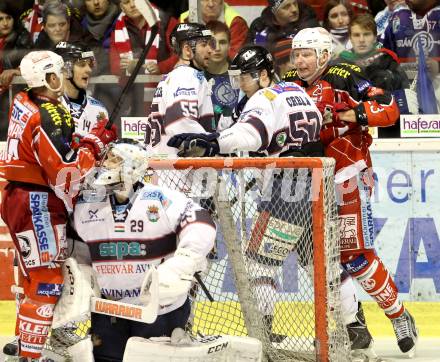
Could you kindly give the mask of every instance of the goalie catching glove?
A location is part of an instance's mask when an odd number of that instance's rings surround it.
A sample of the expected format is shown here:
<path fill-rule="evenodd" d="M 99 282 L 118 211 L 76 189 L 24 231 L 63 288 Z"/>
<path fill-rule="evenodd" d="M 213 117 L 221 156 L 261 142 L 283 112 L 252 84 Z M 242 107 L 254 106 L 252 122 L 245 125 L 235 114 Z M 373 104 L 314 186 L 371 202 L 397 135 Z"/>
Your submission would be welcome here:
<path fill-rule="evenodd" d="M 168 146 L 177 148 L 179 149 L 178 156 L 181 157 L 212 157 L 220 153 L 219 145 L 217 139 L 219 137 L 219 133 L 215 132 L 216 133 L 209 133 L 205 134 L 201 133 L 184 133 L 177 135 L 171 137 L 167 144 Z"/>
<path fill-rule="evenodd" d="M 178 248 L 175 252 L 174 256 L 166 260 L 158 266 L 157 270 L 159 282 L 158 295 L 159 293 L 159 303 L 162 308 L 173 304 L 181 300 L 185 301 L 191 286 L 194 274 L 205 269 L 206 265 L 206 258 L 196 253 L 184 248 Z"/>

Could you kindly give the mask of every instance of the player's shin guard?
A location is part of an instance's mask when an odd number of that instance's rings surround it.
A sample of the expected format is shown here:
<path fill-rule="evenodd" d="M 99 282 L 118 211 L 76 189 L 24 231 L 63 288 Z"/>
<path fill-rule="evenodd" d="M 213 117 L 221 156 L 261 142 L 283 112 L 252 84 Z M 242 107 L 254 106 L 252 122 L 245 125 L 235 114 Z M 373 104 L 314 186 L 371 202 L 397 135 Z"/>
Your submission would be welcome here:
<path fill-rule="evenodd" d="M 26 279 L 23 284 L 25 297 L 20 304 L 19 311 L 17 318 L 17 324 L 19 336 L 19 356 L 24 357 L 39 358 L 48 335 L 52 323 L 54 306 L 61 292 L 63 281 L 60 268 L 44 269 L 29 271 L 29 279 Z"/>
<path fill-rule="evenodd" d="M 398 297 L 398 290 L 390 274 L 373 250 L 366 250 L 365 252 L 349 259 L 342 256 L 342 260 L 349 260 L 342 263 L 344 268 L 358 281 L 363 288 L 378 304 L 380 308 L 384 311 L 388 318 L 392 319 L 401 316 L 404 311 L 404 307 Z"/>

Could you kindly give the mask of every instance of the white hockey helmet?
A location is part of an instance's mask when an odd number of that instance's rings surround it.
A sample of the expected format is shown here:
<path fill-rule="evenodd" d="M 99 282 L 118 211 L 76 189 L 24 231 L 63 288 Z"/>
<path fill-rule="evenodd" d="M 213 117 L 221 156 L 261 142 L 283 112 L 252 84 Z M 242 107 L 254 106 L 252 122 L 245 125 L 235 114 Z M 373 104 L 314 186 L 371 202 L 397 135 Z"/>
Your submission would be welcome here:
<path fill-rule="evenodd" d="M 109 144 L 105 154 L 100 164 L 100 168 L 95 180 L 95 185 L 100 186 L 105 186 L 109 191 L 120 192 L 128 197 L 133 187 L 138 181 L 142 181 L 148 169 L 148 152 L 142 143 L 132 139 L 123 138 Z"/>
<path fill-rule="evenodd" d="M 293 39 L 292 44 L 292 49 L 314 49 L 319 58 L 324 52 L 328 53 L 331 58 L 333 50 L 333 45 L 331 35 L 327 30 L 322 27 L 315 27 L 313 28 L 306 28 L 301 30 L 297 33 Z"/>
<path fill-rule="evenodd" d="M 52 89 L 48 84 L 46 80 L 46 74 L 54 73 L 62 82 L 62 72 L 64 65 L 62 57 L 50 51 L 32 51 L 25 55 L 21 61 L 20 66 L 20 71 L 22 76 L 30 88 L 34 88 L 44 86 L 53 91 L 58 91 L 61 89 Z"/>
<path fill-rule="evenodd" d="M 294 63 L 294 49 L 311 49 L 315 50 L 317 57 L 317 73 L 322 69 L 326 67 L 332 56 L 333 52 L 333 44 L 331 36 L 329 32 L 325 29 L 321 27 L 316 27 L 312 28 L 306 28 L 301 30 L 297 33 L 293 39 L 292 44 L 291 62 Z M 320 66 L 320 59 L 324 53 L 328 53 L 328 59 L 326 63 Z M 304 79 L 307 81 L 308 79 Z"/>

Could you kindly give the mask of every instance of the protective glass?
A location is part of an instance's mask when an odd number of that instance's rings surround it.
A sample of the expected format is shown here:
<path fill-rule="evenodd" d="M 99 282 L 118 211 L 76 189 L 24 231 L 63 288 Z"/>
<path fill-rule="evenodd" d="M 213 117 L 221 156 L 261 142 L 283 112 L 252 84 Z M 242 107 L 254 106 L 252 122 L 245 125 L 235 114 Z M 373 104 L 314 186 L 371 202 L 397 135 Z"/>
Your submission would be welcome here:
<path fill-rule="evenodd" d="M 215 50 L 216 48 L 216 40 L 214 37 L 210 36 L 206 37 L 204 37 L 196 40 L 196 44 L 202 44 L 203 46 L 207 46 L 211 47 L 211 49 Z"/>
<path fill-rule="evenodd" d="M 231 85 L 233 89 L 239 89 L 246 86 L 246 85 L 250 85 L 253 82 L 258 82 L 259 80 L 259 72 L 255 72 L 243 73 L 239 70 L 228 70 L 228 73 Z"/>

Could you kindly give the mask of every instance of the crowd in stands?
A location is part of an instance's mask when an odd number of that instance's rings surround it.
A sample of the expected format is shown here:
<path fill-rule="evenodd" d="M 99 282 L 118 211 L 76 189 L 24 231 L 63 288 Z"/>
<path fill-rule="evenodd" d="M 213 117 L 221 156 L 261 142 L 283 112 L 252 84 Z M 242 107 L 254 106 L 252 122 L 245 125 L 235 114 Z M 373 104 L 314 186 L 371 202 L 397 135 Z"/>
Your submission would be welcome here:
<path fill-rule="evenodd" d="M 238 100 L 238 95 L 229 89 L 225 89 L 224 82 L 217 79 L 227 79 L 228 63 L 243 46 L 250 43 L 261 44 L 273 53 L 280 77 L 293 66 L 290 62 L 291 39 L 299 30 L 310 27 L 323 26 L 332 34 L 335 48 L 335 61 L 351 62 L 362 67 L 375 85 L 394 91 L 409 89 L 417 71 L 418 46 L 423 46 L 430 78 L 440 105 L 440 77 L 439 73 L 440 49 L 440 0 L 387 0 L 383 1 L 339 0 L 316 1 L 310 0 L 269 0 L 261 15 L 248 24 L 235 8 L 223 0 L 199 0 L 199 21 L 208 25 L 216 39 L 216 48 L 213 52 L 207 74 L 213 86 L 213 99 L 217 116 L 231 112 Z M 95 96 L 111 109 L 149 37 L 150 27 L 134 4 L 134 0 L 33 0 L 12 1 L 4 0 L 0 2 L 0 141 L 6 138 L 9 102 L 9 88 L 14 77 L 20 75 L 18 67 L 20 61 L 30 49 L 53 49 L 57 43 L 64 41 L 85 43 L 94 53 L 96 60 L 94 75 L 112 74 L 120 77 L 119 85 L 96 85 L 93 90 Z M 166 74 L 172 70 L 177 60 L 170 43 L 170 33 L 178 23 L 188 21 L 189 11 L 183 12 L 178 16 L 171 12 L 172 1 L 154 8 L 160 21 L 159 31 L 141 69 L 142 74 Z M 122 115 L 140 116 L 148 112 L 144 102 L 144 85 L 137 84 L 122 111 Z M 408 103 L 402 109 L 417 113 Z M 398 137 L 398 129 L 386 135 Z"/>

